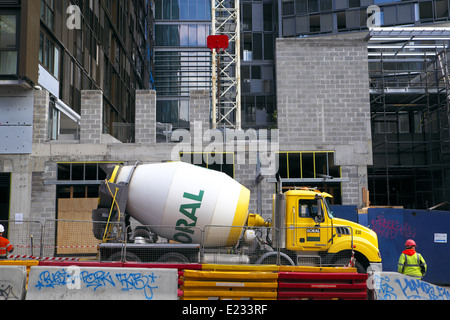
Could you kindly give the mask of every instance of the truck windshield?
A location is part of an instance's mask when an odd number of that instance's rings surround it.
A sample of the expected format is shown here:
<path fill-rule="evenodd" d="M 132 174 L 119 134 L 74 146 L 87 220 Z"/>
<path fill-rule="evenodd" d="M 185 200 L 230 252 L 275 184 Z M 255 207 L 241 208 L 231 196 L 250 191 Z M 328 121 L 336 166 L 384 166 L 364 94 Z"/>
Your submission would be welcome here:
<path fill-rule="evenodd" d="M 333 213 L 330 206 L 328 198 L 324 198 L 324 201 L 328 215 L 330 219 L 333 219 Z"/>

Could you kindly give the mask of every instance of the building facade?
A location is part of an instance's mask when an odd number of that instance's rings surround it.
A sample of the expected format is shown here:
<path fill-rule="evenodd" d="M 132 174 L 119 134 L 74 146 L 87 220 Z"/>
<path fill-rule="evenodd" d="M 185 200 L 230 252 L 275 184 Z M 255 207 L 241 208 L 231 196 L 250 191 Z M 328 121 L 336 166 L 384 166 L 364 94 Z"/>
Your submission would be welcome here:
<path fill-rule="evenodd" d="M 135 90 L 150 88 L 153 70 L 151 56 L 153 16 L 151 1 L 81 1 L 25 0 L 23 1 L 8 1 L 0 3 L 0 14 L 2 14 L 2 55 L 0 77 L 4 84 L 17 84 L 26 90 L 30 88 L 43 88 L 51 93 L 51 103 L 54 104 L 49 119 L 52 123 L 50 135 L 52 140 L 78 135 L 81 105 L 81 90 L 103 90 L 105 101 L 103 111 L 103 132 L 111 135 L 122 141 L 132 141 L 133 137 L 134 110 L 126 106 L 134 105 Z"/>
<path fill-rule="evenodd" d="M 242 112 L 244 141 L 256 129 L 272 129 L 268 143 L 276 142 L 277 172 L 262 177 L 257 153 L 252 153 L 252 140 L 243 143 L 245 159 L 241 159 L 235 143 L 231 151 L 211 149 L 210 128 L 211 84 L 211 51 L 205 47 L 210 25 L 210 1 L 65 1 L 10 1 L 1 7 L 0 44 L 1 69 L 0 92 L 0 189 L 9 195 L 0 197 L 1 220 L 13 220 L 17 217 L 36 220 L 74 218 L 62 210 L 64 199 L 91 199 L 97 198 L 98 186 L 106 176 L 100 167 L 106 163 L 134 164 L 138 160 L 146 163 L 177 160 L 177 156 L 201 154 L 200 165 L 225 172 L 252 191 L 250 210 L 270 218 L 272 210 L 271 196 L 277 189 L 277 178 L 281 178 L 284 188 L 315 187 L 333 194 L 335 204 L 363 206 L 364 190 L 370 190 L 373 204 L 386 204 L 386 191 L 378 192 L 389 178 L 391 163 L 386 166 L 385 155 L 397 156 L 401 153 L 379 144 L 386 135 L 391 139 L 397 132 L 386 131 L 386 104 L 377 107 L 374 65 L 366 37 L 368 32 L 342 34 L 333 26 L 327 36 L 317 37 L 285 33 L 300 1 L 242 1 Z M 424 162 L 423 169 L 438 168 L 434 176 L 436 190 L 447 177 L 445 161 L 439 159 L 438 166 Z M 179 141 L 172 137 L 186 133 L 201 140 L 198 146 L 191 140 L 191 148 L 178 150 Z M 430 154 L 428 150 L 412 149 L 423 162 Z M 413 121 L 427 120 L 418 105 L 418 115 L 409 117 Z M 439 136 L 442 143 L 433 148 L 433 155 L 444 145 L 445 136 Z M 363 16 L 367 4 L 359 4 L 360 23 Z M 70 4 L 80 9 L 80 21 L 76 10 L 67 12 Z M 216 164 L 217 154 L 230 161 Z M 79 219 L 91 219 L 87 209 Z M 394 110 L 396 119 L 403 119 L 400 110 Z M 407 101 L 402 104 L 403 111 L 412 103 Z M 437 204 L 441 198 L 435 197 L 429 204 Z M 423 137 L 433 132 L 423 128 Z M 408 128 L 415 128 L 415 122 L 410 122 Z M 155 29 L 150 21 L 154 14 Z M 282 9 L 293 4 L 293 10 Z M 404 169 L 402 175 L 413 175 Z M 338 12 L 332 13 L 334 22 Z"/>

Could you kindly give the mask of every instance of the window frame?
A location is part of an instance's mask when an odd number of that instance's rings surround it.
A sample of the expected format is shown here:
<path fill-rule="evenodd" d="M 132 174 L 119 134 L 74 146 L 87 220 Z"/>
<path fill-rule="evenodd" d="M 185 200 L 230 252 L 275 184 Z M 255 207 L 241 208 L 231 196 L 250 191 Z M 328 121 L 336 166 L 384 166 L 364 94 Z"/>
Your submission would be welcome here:
<path fill-rule="evenodd" d="M 5 77 L 17 76 L 19 74 L 20 46 L 20 27 L 21 21 L 19 11 L 15 10 L 1 10 L 0 13 L 1 16 L 15 16 L 15 44 L 14 48 L 4 48 L 0 47 L 0 54 L 4 53 L 5 52 L 15 52 L 16 54 L 16 65 L 15 72 L 13 73 L 0 73 L 0 77 L 4 78 Z"/>

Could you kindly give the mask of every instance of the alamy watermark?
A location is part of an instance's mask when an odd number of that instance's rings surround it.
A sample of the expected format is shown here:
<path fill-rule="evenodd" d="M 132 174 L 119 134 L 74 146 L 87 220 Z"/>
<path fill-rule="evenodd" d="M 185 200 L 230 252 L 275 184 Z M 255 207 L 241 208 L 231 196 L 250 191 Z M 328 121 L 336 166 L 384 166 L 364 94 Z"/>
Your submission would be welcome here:
<path fill-rule="evenodd" d="M 375 27 L 380 27 L 381 25 L 381 10 L 379 6 L 375 5 L 370 5 L 366 10 L 367 14 L 371 15 L 367 18 L 366 22 L 367 28 L 371 29 Z"/>
<path fill-rule="evenodd" d="M 66 12 L 69 16 L 67 20 L 66 21 L 66 25 L 69 30 L 81 30 L 81 12 L 80 8 L 76 5 L 71 5 L 67 8 Z"/>
<path fill-rule="evenodd" d="M 276 175 L 278 168 L 279 134 L 278 129 L 267 130 L 263 129 L 257 130 L 253 129 L 241 130 L 228 129 L 224 130 L 214 129 L 209 129 L 203 130 L 202 122 L 198 121 L 194 121 L 193 130 L 177 129 L 172 134 L 172 141 L 179 141 L 171 151 L 171 160 L 176 162 L 180 160 L 197 164 L 207 163 L 210 164 L 242 164 L 257 165 L 262 176 Z"/>

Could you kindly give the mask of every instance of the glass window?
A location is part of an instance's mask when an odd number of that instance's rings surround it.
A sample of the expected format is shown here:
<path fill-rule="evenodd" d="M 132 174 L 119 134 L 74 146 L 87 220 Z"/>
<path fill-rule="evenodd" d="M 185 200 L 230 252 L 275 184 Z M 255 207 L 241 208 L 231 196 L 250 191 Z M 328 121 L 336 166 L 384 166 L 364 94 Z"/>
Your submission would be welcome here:
<path fill-rule="evenodd" d="M 411 4 L 407 4 L 403 5 L 398 5 L 398 16 L 397 18 L 399 23 L 406 23 L 413 22 L 414 20 L 414 6 Z"/>
<path fill-rule="evenodd" d="M 319 10 L 318 0 L 308 0 L 308 12 L 318 12 Z"/>
<path fill-rule="evenodd" d="M 195 25 L 189 25 L 189 46 L 197 46 L 197 26 Z"/>
<path fill-rule="evenodd" d="M 339 30 L 341 29 L 345 29 L 347 28 L 346 21 L 346 13 L 345 11 L 343 12 L 338 12 L 337 15 L 337 26 Z"/>
<path fill-rule="evenodd" d="M 291 15 L 294 14 L 294 1 L 290 1 L 286 2 L 283 2 L 283 9 L 282 7 L 283 12 L 283 16 L 287 15 Z"/>
<path fill-rule="evenodd" d="M 180 13 L 180 20 L 187 20 L 189 16 L 188 14 L 189 12 L 189 1 L 187 0 L 179 0 L 178 5 L 179 3 Z"/>
<path fill-rule="evenodd" d="M 350 28 L 359 28 L 360 26 L 360 10 L 350 10 L 346 12 L 348 13 L 347 14 L 346 18 L 347 22 L 347 27 Z"/>
<path fill-rule="evenodd" d="M 361 6 L 360 4 L 360 0 L 349 0 L 349 8 L 359 7 Z"/>
<path fill-rule="evenodd" d="M 273 35 L 271 34 L 264 34 L 264 60 L 273 60 L 274 58 L 274 52 L 273 39 Z"/>
<path fill-rule="evenodd" d="M 155 19 L 158 20 L 162 19 L 162 1 L 164 0 L 155 0 L 155 10 L 154 15 L 155 13 Z"/>
<path fill-rule="evenodd" d="M 201 47 L 206 47 L 207 45 L 207 37 L 209 34 L 209 30 L 208 26 L 204 25 L 198 25 L 197 28 L 197 45 Z"/>
<path fill-rule="evenodd" d="M 171 17 L 171 0 L 164 0 L 163 3 L 163 15 L 162 13 L 163 19 L 170 19 Z"/>
<path fill-rule="evenodd" d="M 17 73 L 17 52 L 15 51 L 0 51 L 0 75 L 13 75 Z"/>
<path fill-rule="evenodd" d="M 446 0 L 438 0 L 435 2 L 436 8 L 436 18 L 441 18 L 448 17 L 449 15 L 448 1 Z"/>
<path fill-rule="evenodd" d="M 333 9 L 332 8 L 332 0 L 321 0 L 320 2 L 320 6 L 322 11 L 329 10 Z"/>
<path fill-rule="evenodd" d="M 180 28 L 180 45 L 183 46 L 189 46 L 189 38 L 188 25 L 181 25 Z"/>
<path fill-rule="evenodd" d="M 17 74 L 17 63 L 18 57 L 17 28 L 17 16 L 14 14 L 2 14 L 0 17 L 0 74 L 7 75 L 12 75 Z"/>
<path fill-rule="evenodd" d="M 179 1 L 177 0 L 171 0 L 172 3 L 171 18 L 172 19 L 176 20 L 179 19 Z"/>
<path fill-rule="evenodd" d="M 299 16 L 301 17 L 296 17 L 296 34 L 300 35 L 309 33 L 309 17 L 307 16 Z"/>
<path fill-rule="evenodd" d="M 264 31 L 271 31 L 273 30 L 273 26 L 272 15 L 273 9 L 272 4 L 264 4 L 263 7 L 263 19 Z"/>
<path fill-rule="evenodd" d="M 46 34 L 41 31 L 40 35 L 39 48 L 39 60 L 42 65 L 51 73 L 57 78 L 59 78 L 60 60 L 60 51 L 55 45 L 49 38 Z"/>
<path fill-rule="evenodd" d="M 433 3 L 432 1 L 429 1 L 425 2 L 419 2 L 419 14 L 420 20 L 425 19 L 433 19 Z"/>
<path fill-rule="evenodd" d="M 217 171 L 222 172 L 234 178 L 234 154 L 225 152 L 203 152 L 201 158 L 202 163 L 194 163 L 195 165 Z M 193 157 L 194 153 L 186 152 L 180 152 L 180 160 L 185 162 L 192 163 L 198 159 L 200 159 L 200 157 Z"/>
<path fill-rule="evenodd" d="M 320 15 L 310 15 L 310 32 L 320 32 Z"/>
<path fill-rule="evenodd" d="M 253 59 L 256 60 L 262 60 L 262 34 L 258 33 L 254 33 L 253 36 Z"/>
<path fill-rule="evenodd" d="M 309 12 L 307 10 L 307 0 L 296 0 L 295 5 L 296 3 L 296 13 L 298 14 L 305 13 Z"/>
<path fill-rule="evenodd" d="M 242 26 L 242 30 L 245 31 L 251 31 L 252 29 L 252 5 L 250 4 L 243 4 L 242 21 L 243 21 Z"/>
<path fill-rule="evenodd" d="M 329 14 L 321 14 L 320 19 L 321 28 L 321 32 L 331 32 L 333 28 L 333 17 L 331 13 Z"/>
<path fill-rule="evenodd" d="M 16 47 L 16 29 L 17 31 L 16 24 L 17 24 L 16 19 L 16 15 L 0 15 L 0 49 L 15 49 Z"/>
<path fill-rule="evenodd" d="M 324 176 L 331 176 L 335 178 L 341 178 L 340 167 L 334 164 L 334 153 L 330 151 L 325 152 L 279 152 L 279 170 L 278 172 L 282 178 L 310 178 L 308 179 L 317 178 L 324 178 Z"/>
<path fill-rule="evenodd" d="M 197 5 L 196 0 L 188 0 L 189 2 L 189 11 L 188 18 L 191 20 L 196 20 L 197 18 Z"/>
<path fill-rule="evenodd" d="M 41 13 L 41 20 L 52 30 L 54 30 L 54 0 L 41 0 L 41 9 L 40 7 Z"/>

